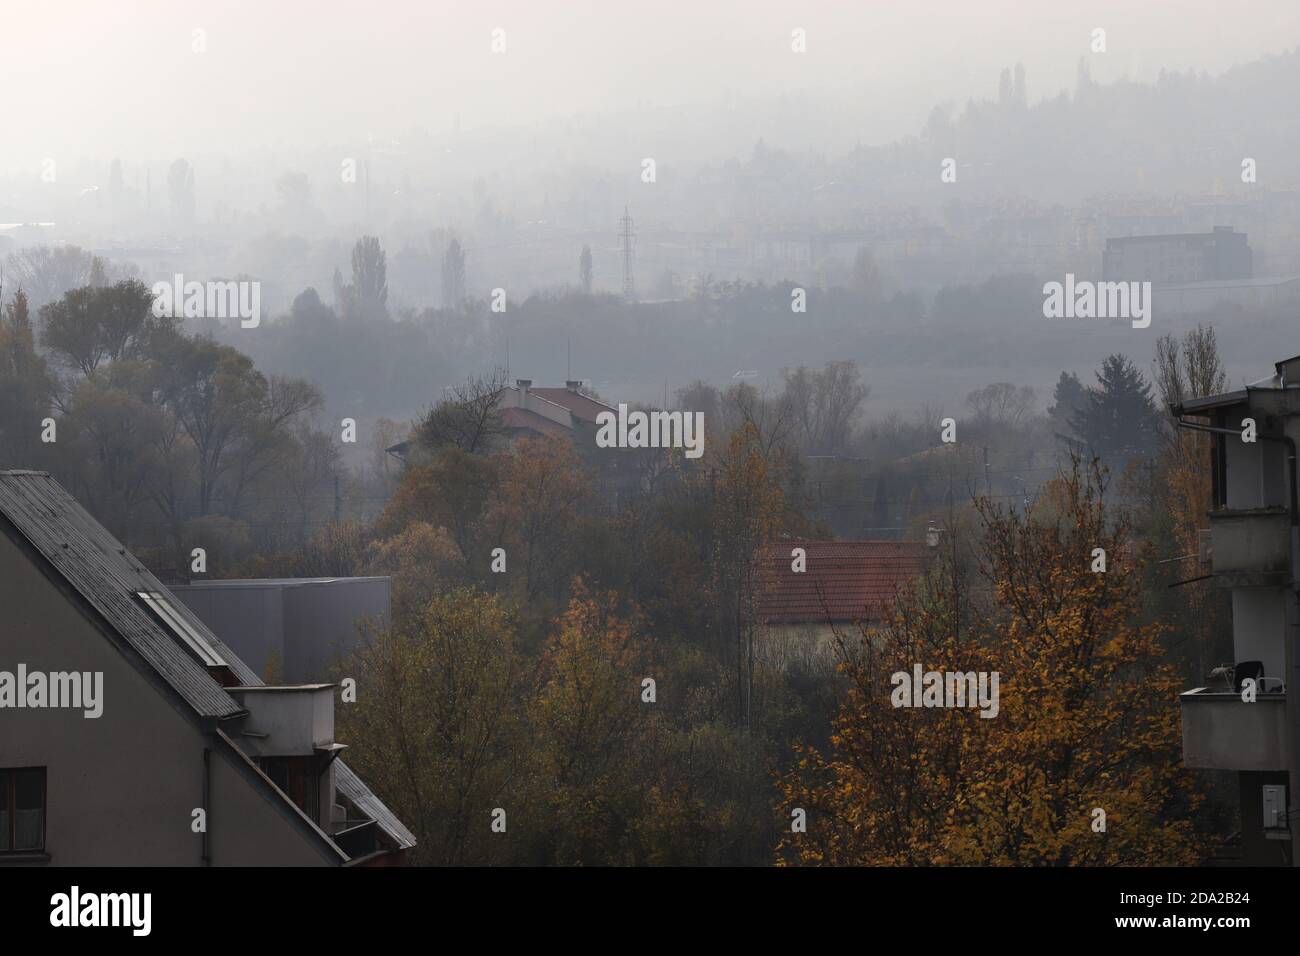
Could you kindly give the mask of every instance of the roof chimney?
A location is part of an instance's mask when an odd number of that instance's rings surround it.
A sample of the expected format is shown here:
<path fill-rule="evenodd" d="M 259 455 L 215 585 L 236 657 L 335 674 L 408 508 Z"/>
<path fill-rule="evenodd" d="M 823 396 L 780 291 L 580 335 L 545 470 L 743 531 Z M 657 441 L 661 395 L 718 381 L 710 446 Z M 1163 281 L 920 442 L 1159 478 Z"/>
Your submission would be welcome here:
<path fill-rule="evenodd" d="M 925 541 L 928 548 L 934 549 L 938 547 L 940 542 L 942 531 L 943 529 L 931 525 L 927 528 Z"/>
<path fill-rule="evenodd" d="M 532 384 L 532 379 L 516 379 L 516 384 L 519 390 L 524 393 L 527 393 Z"/>
<path fill-rule="evenodd" d="M 583 383 L 582 380 L 566 380 L 565 385 L 566 389 L 571 392 L 576 393 L 580 392 L 581 387 Z"/>

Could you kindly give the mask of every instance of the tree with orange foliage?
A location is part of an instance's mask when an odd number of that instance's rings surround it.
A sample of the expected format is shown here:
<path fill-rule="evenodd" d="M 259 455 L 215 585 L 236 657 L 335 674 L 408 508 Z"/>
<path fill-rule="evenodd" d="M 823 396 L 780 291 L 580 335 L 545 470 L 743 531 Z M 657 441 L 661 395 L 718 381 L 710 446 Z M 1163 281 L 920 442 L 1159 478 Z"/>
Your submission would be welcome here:
<path fill-rule="evenodd" d="M 546 594 L 558 595 L 567 579 L 566 568 L 574 540 L 574 531 L 584 508 L 591 501 L 592 491 L 587 472 L 571 442 L 558 436 L 519 439 L 510 453 L 499 459 L 500 481 L 489 509 L 488 522 L 501 545 L 506 547 L 511 565 L 522 571 L 523 593 L 529 599 Z"/>
<path fill-rule="evenodd" d="M 849 692 L 835 721 L 830 753 L 797 747 L 795 767 L 780 779 L 783 807 L 807 812 L 807 832 L 788 832 L 777 845 L 778 860 L 787 863 L 910 865 L 1145 865 L 1194 863 L 1199 856 L 1189 818 L 1199 799 L 1181 762 L 1176 676 L 1162 658 L 1160 626 L 1139 623 L 1140 559 L 1128 557 L 1129 518 L 1104 503 L 1105 472 L 1075 459 L 1034 515 L 1023 515 L 982 498 L 975 503 L 983 522 L 980 570 L 990 589 L 982 605 L 967 610 L 962 603 L 977 600 L 948 559 L 894 606 L 880 630 L 842 647 Z M 926 671 L 999 673 L 997 716 L 987 720 L 979 709 L 894 707 L 891 674 L 910 674 L 917 663 Z M 1098 549 L 1105 551 L 1105 572 L 1097 568 Z"/>

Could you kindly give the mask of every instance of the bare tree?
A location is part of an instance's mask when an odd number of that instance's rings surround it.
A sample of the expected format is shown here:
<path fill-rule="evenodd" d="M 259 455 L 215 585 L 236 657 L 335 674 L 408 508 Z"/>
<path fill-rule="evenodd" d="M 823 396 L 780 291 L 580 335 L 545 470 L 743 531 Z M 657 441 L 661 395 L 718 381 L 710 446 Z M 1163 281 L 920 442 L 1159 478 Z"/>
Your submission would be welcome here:
<path fill-rule="evenodd" d="M 862 383 L 860 370 L 853 361 L 829 362 L 820 372 L 801 367 L 783 372 L 785 390 L 782 398 L 788 405 L 793 418 L 798 448 L 805 454 L 827 455 L 840 453 L 848 444 L 855 422 L 870 389 Z"/>
<path fill-rule="evenodd" d="M 1164 335 L 1156 342 L 1155 381 L 1165 407 L 1188 399 L 1222 393 L 1226 387 L 1226 375 L 1218 353 L 1216 335 L 1213 327 L 1199 325 L 1185 334 L 1181 342 L 1171 334 Z"/>
<path fill-rule="evenodd" d="M 483 450 L 506 431 L 499 409 L 501 398 L 506 386 L 505 370 L 495 369 L 489 376 L 475 377 L 452 389 L 452 394 L 425 413 L 416 425 L 415 432 L 417 440 L 426 448 L 435 449 L 446 446 L 453 446 L 469 453 Z"/>
<path fill-rule="evenodd" d="M 7 283 L 15 288 L 22 289 L 27 295 L 29 311 L 36 314 L 44 305 L 59 300 L 67 291 L 91 284 L 96 265 L 96 257 L 80 247 L 69 245 L 60 247 L 38 246 L 11 254 L 6 258 L 5 269 Z M 106 284 L 110 280 L 131 277 L 139 272 L 133 267 L 127 269 L 112 267 L 100 259 L 101 281 Z"/>
<path fill-rule="evenodd" d="M 978 423 L 987 426 L 1017 426 L 1033 411 L 1036 400 L 1036 391 L 1027 385 L 1019 388 L 1010 383 L 1001 382 L 991 384 L 968 394 L 966 402 L 975 414 Z"/>
<path fill-rule="evenodd" d="M 771 461 L 788 447 L 796 427 L 794 412 L 790 402 L 784 395 L 771 399 L 747 383 L 740 382 L 727 389 L 722 400 L 723 435 L 729 434 L 746 425 L 753 428 L 754 438 L 765 460 Z"/>

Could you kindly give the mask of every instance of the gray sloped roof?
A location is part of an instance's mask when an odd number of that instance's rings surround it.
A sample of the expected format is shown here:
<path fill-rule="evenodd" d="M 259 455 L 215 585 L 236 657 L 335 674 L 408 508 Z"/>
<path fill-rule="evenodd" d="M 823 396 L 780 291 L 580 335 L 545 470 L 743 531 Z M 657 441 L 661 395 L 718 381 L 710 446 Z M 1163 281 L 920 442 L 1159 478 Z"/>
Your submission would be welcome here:
<path fill-rule="evenodd" d="M 243 707 L 222 689 L 206 670 L 134 596 L 139 590 L 167 593 L 167 589 L 54 479 L 42 471 L 0 471 L 0 512 L 141 656 L 201 717 L 224 718 L 243 713 Z M 181 601 L 173 600 L 177 612 L 218 651 L 241 682 L 258 678 Z"/>
<path fill-rule="evenodd" d="M 92 606 L 200 716 L 220 719 L 243 714 L 244 708 L 219 685 L 162 624 L 134 598 L 137 591 L 153 591 L 166 594 L 170 591 L 47 473 L 32 471 L 0 471 L 0 512 Z M 401 847 L 415 846 L 416 838 L 342 760 L 336 760 L 336 784 L 340 792 L 371 817 Z M 246 686 L 261 686 L 265 683 L 178 598 L 171 605 L 180 616 L 215 648 L 239 680 Z"/>
<path fill-rule="evenodd" d="M 335 762 L 335 781 L 338 791 L 348 798 L 362 811 L 373 818 L 380 827 L 402 848 L 409 848 L 416 845 L 416 838 L 389 809 L 369 789 L 357 775 L 340 759 Z"/>

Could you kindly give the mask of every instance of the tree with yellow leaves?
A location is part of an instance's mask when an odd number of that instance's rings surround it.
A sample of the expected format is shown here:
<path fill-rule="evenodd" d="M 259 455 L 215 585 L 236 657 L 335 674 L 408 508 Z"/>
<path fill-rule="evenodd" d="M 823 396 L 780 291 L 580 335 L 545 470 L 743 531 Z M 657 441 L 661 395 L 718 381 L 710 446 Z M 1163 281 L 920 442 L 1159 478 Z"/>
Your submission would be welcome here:
<path fill-rule="evenodd" d="M 879 630 L 842 645 L 849 692 L 835 721 L 830 752 L 797 747 L 795 766 L 780 779 L 783 808 L 807 813 L 807 832 L 788 832 L 777 845 L 778 860 L 788 863 L 907 865 L 1142 865 L 1195 863 L 1198 851 L 1189 819 L 1198 798 L 1181 763 L 1176 676 L 1162 658 L 1159 626 L 1139 623 L 1139 558 L 1131 555 L 1128 517 L 1104 502 L 1105 472 L 1075 459 L 1034 515 L 1024 515 L 982 499 L 975 504 L 984 524 L 980 552 L 986 595 L 967 587 L 950 558 L 896 602 Z M 910 675 L 918 663 L 926 671 L 999 674 L 996 716 L 973 707 L 895 707 L 895 674 Z"/>
<path fill-rule="evenodd" d="M 644 814 L 645 781 L 640 768 L 652 749 L 647 743 L 655 706 L 644 702 L 642 680 L 648 676 L 642 642 L 631 620 L 618 612 L 616 593 L 591 593 L 581 579 L 573 581 L 572 597 L 547 644 L 541 664 L 541 686 L 528 711 L 534 734 L 532 749 L 534 796 L 532 803 L 538 825 L 531 827 L 548 845 L 539 855 L 561 864 L 637 863 L 633 825 Z"/>
<path fill-rule="evenodd" d="M 370 635 L 369 641 L 346 662 L 340 674 L 356 679 L 357 700 L 338 709 L 339 736 L 351 744 L 349 760 L 417 836 L 416 860 L 424 865 L 508 862 L 511 843 L 490 833 L 487 815 L 513 793 L 518 762 L 522 759 L 519 701 L 529 692 L 528 675 L 516 648 L 514 623 L 499 598 L 464 589 L 432 599 L 418 617 L 397 622 L 393 628 Z"/>
<path fill-rule="evenodd" d="M 711 586 L 720 618 L 720 634 L 734 639 L 735 688 L 738 725 L 751 727 L 754 674 L 755 600 L 759 577 L 759 549 L 777 535 L 787 505 L 780 482 L 784 465 L 780 451 L 766 453 L 756 426 L 748 422 L 732 432 L 724 453 L 719 458 L 712 505 L 713 562 Z"/>

